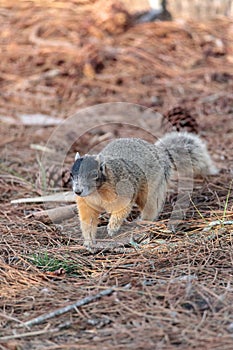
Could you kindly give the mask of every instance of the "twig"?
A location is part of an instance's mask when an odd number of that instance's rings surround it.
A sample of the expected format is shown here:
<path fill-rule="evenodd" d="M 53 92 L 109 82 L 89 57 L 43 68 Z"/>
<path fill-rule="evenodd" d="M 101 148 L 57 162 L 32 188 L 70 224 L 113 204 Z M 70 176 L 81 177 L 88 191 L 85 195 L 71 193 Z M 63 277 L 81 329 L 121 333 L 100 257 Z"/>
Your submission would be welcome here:
<path fill-rule="evenodd" d="M 99 299 L 103 297 L 104 296 L 111 295 L 114 291 L 114 287 L 102 291 L 97 294 L 90 296 L 84 298 L 74 303 L 45 314 L 43 314 L 35 318 L 24 323 L 23 325 L 27 327 L 29 326 L 37 325 L 44 322 L 45 320 L 61 315 L 74 309 L 90 303 Z"/>
<path fill-rule="evenodd" d="M 39 36 L 39 32 L 41 28 L 41 25 L 36 25 L 33 29 L 30 35 L 29 34 L 29 39 L 32 43 L 37 45 L 42 46 L 63 47 L 69 49 L 78 50 L 78 47 L 64 40 L 54 40 L 44 39 L 40 37 Z"/>
<path fill-rule="evenodd" d="M 0 337 L 0 342 L 4 341 L 8 341 L 9 340 L 21 338 L 30 337 L 43 334 L 49 333 L 53 333 L 59 330 L 59 328 L 57 328 L 48 330 L 47 329 L 36 331 L 23 333 L 21 334 L 17 334 L 6 336 Z"/>
<path fill-rule="evenodd" d="M 13 322 L 22 323 L 20 324 L 24 323 L 22 322 L 16 318 L 13 317 L 5 314 L 4 313 L 0 313 L 0 317 L 4 318 L 8 320 L 15 321 Z"/>
<path fill-rule="evenodd" d="M 67 323 L 64 323 L 55 328 L 51 329 L 48 329 L 47 325 L 45 329 L 31 332 L 27 332 L 19 334 L 15 334 L 6 336 L 0 337 L 0 342 L 4 341 L 8 341 L 9 340 L 21 338 L 30 337 L 38 335 L 46 334 L 50 333 L 54 333 L 59 331 L 64 328 L 68 328 L 70 326 L 70 322 L 65 322 Z"/>
<path fill-rule="evenodd" d="M 75 197 L 73 193 L 68 191 L 67 192 L 63 192 L 57 193 L 51 195 L 35 197 L 25 198 L 21 198 L 14 200 L 11 201 L 12 204 L 31 203 L 53 202 L 73 202 L 75 201 Z"/>
<path fill-rule="evenodd" d="M 220 225 L 233 225 L 233 220 L 224 221 L 218 220 L 214 221 L 213 221 L 208 224 L 208 227 L 206 227 L 201 231 L 204 232 L 209 232 L 212 228 L 212 227 Z"/>
<path fill-rule="evenodd" d="M 36 150 L 49 153 L 56 153 L 56 151 L 55 150 L 39 144 L 30 144 L 30 148 Z"/>

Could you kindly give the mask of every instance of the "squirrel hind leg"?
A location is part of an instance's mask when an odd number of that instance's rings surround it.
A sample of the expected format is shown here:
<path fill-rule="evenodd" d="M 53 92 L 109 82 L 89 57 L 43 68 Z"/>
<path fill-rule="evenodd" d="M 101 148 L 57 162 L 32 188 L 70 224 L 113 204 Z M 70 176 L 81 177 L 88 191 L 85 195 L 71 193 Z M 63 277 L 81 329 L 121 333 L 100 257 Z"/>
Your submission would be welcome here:
<path fill-rule="evenodd" d="M 165 202 L 166 192 L 166 185 L 165 180 L 163 184 L 159 184 L 156 188 L 149 188 L 149 192 L 144 206 L 141 211 L 141 220 L 152 221 L 156 220 L 158 217 L 162 209 Z"/>
<path fill-rule="evenodd" d="M 146 204 L 148 195 L 148 191 L 146 191 L 143 189 L 144 190 L 140 190 L 135 201 L 135 202 L 137 205 L 140 211 L 141 212 L 142 212 Z"/>

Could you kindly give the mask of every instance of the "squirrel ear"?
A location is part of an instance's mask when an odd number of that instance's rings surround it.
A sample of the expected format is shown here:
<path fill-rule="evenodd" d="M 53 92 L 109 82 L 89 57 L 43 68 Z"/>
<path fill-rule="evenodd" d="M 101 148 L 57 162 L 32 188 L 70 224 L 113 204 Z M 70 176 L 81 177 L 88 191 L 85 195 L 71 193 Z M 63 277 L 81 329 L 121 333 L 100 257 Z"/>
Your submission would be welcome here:
<path fill-rule="evenodd" d="M 75 156 L 75 161 L 81 157 L 78 151 Z"/>
<path fill-rule="evenodd" d="M 103 162 L 101 163 L 100 164 L 100 171 L 105 177 L 106 175 L 106 164 L 107 163 Z"/>
<path fill-rule="evenodd" d="M 106 175 L 106 163 L 105 159 L 102 155 L 98 154 L 100 155 L 97 155 L 96 160 L 98 161 L 99 165 L 100 172 L 104 175 Z"/>

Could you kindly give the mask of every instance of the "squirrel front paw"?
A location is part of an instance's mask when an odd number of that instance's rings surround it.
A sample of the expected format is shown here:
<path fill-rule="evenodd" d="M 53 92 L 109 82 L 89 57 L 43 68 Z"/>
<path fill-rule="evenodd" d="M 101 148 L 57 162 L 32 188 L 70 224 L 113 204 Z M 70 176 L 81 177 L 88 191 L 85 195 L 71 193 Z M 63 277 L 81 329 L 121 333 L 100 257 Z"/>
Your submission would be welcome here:
<path fill-rule="evenodd" d="M 129 207 L 126 211 L 125 207 L 124 209 L 115 213 L 112 213 L 107 227 L 108 234 L 111 236 L 115 235 L 120 229 L 124 219 L 126 218 L 128 213 L 129 213 L 130 209 Z"/>
<path fill-rule="evenodd" d="M 120 226 L 113 227 L 113 226 L 108 225 L 107 227 L 108 235 L 111 236 L 115 235 L 119 230 L 120 228 Z"/>
<path fill-rule="evenodd" d="M 91 240 L 89 239 L 85 239 L 83 245 L 85 248 L 91 252 L 93 252 L 94 249 L 96 244 L 96 241 Z"/>

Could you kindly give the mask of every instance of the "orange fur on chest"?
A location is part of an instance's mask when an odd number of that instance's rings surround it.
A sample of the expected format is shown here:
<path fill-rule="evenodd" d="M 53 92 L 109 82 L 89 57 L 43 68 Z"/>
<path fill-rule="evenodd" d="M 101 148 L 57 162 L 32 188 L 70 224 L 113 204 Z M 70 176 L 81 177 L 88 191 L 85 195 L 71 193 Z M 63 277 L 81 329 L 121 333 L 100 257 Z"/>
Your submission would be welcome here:
<path fill-rule="evenodd" d="M 92 207 L 91 207 L 86 203 L 85 199 L 80 197 L 76 197 L 76 201 L 78 208 L 78 210 L 80 218 L 81 221 L 88 222 L 92 220 L 94 219 L 92 218 L 98 218 L 99 212 Z M 91 225 L 91 222 L 90 223 Z"/>
<path fill-rule="evenodd" d="M 109 184 L 105 184 L 97 191 L 96 192 L 98 196 L 99 197 L 101 202 L 106 203 L 110 202 L 110 203 L 117 199 L 117 195 L 115 189 L 111 186 Z"/>
<path fill-rule="evenodd" d="M 100 213 L 105 212 L 105 211 L 109 213 L 116 212 L 121 210 L 125 207 L 127 207 L 131 200 L 126 197 L 121 196 L 117 196 L 117 195 L 114 189 L 109 186 L 103 186 L 101 189 L 95 192 L 89 196 L 81 198 L 77 196 L 77 201 L 79 212 L 84 210 L 88 212 L 88 208 L 90 208 L 90 211 L 93 210 Z"/>

